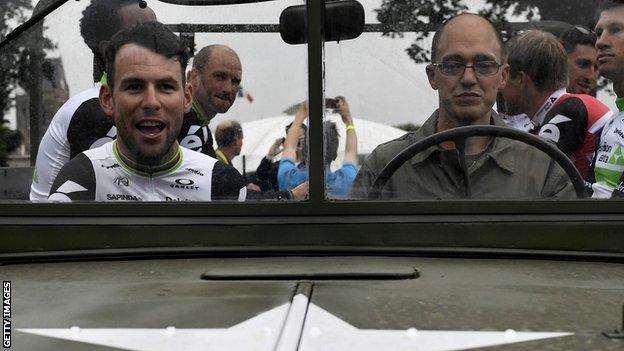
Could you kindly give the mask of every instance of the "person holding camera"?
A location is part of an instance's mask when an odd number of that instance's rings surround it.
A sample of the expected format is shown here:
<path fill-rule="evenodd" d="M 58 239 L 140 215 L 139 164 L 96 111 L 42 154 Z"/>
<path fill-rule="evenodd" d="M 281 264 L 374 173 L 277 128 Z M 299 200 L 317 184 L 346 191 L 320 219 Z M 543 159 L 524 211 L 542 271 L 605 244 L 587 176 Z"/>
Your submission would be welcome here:
<path fill-rule="evenodd" d="M 337 157 L 339 134 L 335 123 L 328 121 L 324 122 L 325 145 L 325 174 L 326 194 L 329 198 L 342 199 L 347 197 L 358 170 L 357 163 L 357 136 L 348 104 L 345 98 L 340 96 L 336 98 L 337 111 L 346 127 L 346 144 L 342 167 L 333 173 L 330 169 L 330 165 Z M 305 102 L 300 105 L 293 123 L 287 134 L 278 171 L 278 184 L 280 190 L 288 190 L 308 180 L 308 172 L 307 165 L 303 162 L 296 163 L 297 154 L 302 154 L 304 150 L 298 150 L 303 147 L 299 141 L 304 120 L 307 118 L 307 108 Z"/>
<path fill-rule="evenodd" d="M 281 154 L 283 150 L 283 145 L 286 138 L 282 137 L 276 139 L 270 147 L 266 155 L 261 161 L 257 168 L 253 179 L 253 183 L 259 186 L 262 191 L 267 191 L 269 190 L 278 191 L 279 187 L 277 177 L 280 160 L 276 157 Z M 307 128 L 305 125 L 301 125 L 298 140 L 296 159 L 296 164 L 305 163 L 306 156 L 305 151 Z M 285 127 L 285 133 L 287 134 L 293 123 L 292 122 Z"/>

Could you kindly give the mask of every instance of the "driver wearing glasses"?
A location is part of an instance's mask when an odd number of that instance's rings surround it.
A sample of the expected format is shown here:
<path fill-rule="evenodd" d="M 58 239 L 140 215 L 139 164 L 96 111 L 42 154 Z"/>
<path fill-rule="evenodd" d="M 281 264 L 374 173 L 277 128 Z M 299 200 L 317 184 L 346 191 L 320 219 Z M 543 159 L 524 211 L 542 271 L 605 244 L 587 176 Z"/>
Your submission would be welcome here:
<path fill-rule="evenodd" d="M 432 63 L 425 68 L 431 87 L 438 91 L 439 107 L 417 131 L 378 146 L 365 160 L 356 178 L 350 197 L 357 198 L 366 197 L 376 177 L 387 163 L 408 146 L 430 135 L 460 126 L 481 125 L 505 126 L 503 120 L 492 110 L 498 90 L 506 86 L 510 67 L 505 63 L 504 46 L 499 33 L 489 19 L 473 14 L 461 14 L 446 21 L 435 33 L 432 46 Z M 569 198 L 574 195 L 571 183 L 561 168 L 545 154 L 530 146 L 510 139 L 486 137 L 470 137 L 466 141 L 466 164 L 472 185 L 473 198 L 505 199 L 553 197 Z M 401 166 L 385 185 L 382 192 L 382 198 L 399 199 L 446 199 L 461 198 L 465 196 L 465 184 L 458 153 L 452 141 L 447 141 L 417 154 Z"/>

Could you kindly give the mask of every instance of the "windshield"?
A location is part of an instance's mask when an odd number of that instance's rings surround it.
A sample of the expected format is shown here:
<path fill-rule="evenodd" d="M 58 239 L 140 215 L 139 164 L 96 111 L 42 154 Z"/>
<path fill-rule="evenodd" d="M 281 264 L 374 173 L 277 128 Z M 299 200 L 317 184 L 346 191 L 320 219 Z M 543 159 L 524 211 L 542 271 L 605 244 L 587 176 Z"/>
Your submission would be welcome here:
<path fill-rule="evenodd" d="M 619 350 L 624 256 L 622 129 L 624 48 L 624 6 L 604 10 L 595 20 L 596 2 L 468 0 L 352 0 L 336 1 L 278 0 L 236 4 L 237 0 L 178 0 L 1 0 L 0 9 L 0 104 L 5 122 L 0 123 L 0 268 L 3 281 L 3 346 L 23 350 L 161 350 L 246 349 L 313 350 L 485 349 L 498 350 L 588 349 Z M 7 45 L 3 43 L 40 11 L 51 13 Z"/>
<path fill-rule="evenodd" d="M 309 75 L 306 44 L 286 45 L 278 33 L 281 13 L 302 1 L 271 1 L 252 5 L 184 6 L 155 1 L 143 10 L 138 2 L 128 1 L 117 6 L 66 2 L 39 24 L 5 48 L 7 65 L 3 132 L 6 136 L 2 165 L 7 167 L 4 196 L 8 200 L 47 201 L 50 194 L 59 193 L 50 200 L 98 201 L 237 200 L 304 200 L 309 197 L 310 141 L 308 111 Z M 384 1 L 362 1 L 365 29 L 356 39 L 325 42 L 323 55 L 324 69 L 323 149 L 324 199 L 335 200 L 372 198 L 376 178 L 383 178 L 378 196 L 387 200 L 432 200 L 461 198 L 508 199 L 610 197 L 620 180 L 607 163 L 609 142 L 598 145 L 603 126 L 615 109 L 615 95 L 608 79 L 598 76 L 593 17 L 583 16 L 597 9 L 590 5 L 553 7 L 546 2 L 518 2 L 460 1 L 452 4 Z M 115 99 L 111 88 L 110 110 L 101 107 L 101 87 L 106 80 L 105 44 L 115 30 L 156 19 L 178 33 L 189 50 L 178 94 L 185 114 L 180 126 L 165 120 L 128 120 L 120 131 L 119 114 L 131 112 Z M 452 48 L 431 61 L 441 42 L 431 43 L 440 23 L 462 12 L 482 13 L 501 34 L 500 45 L 463 54 Z M 405 148 L 434 133 L 469 125 L 506 126 L 550 140 L 563 154 L 558 158 L 505 138 L 469 136 L 461 148 L 450 138 L 403 157 L 406 161 L 381 174 L 384 167 Z M 58 176 L 64 165 L 81 153 L 116 140 L 119 132 L 127 135 L 110 144 L 110 160 L 124 170 L 75 176 L 75 165 Z M 558 60 L 567 66 L 563 76 L 554 66 L 542 68 L 560 79 L 546 88 L 531 80 L 536 89 L 524 91 L 517 78 L 523 67 Z M 515 38 L 532 29 L 552 34 L 545 42 L 560 40 L 559 53 L 535 51 L 520 57 L 530 38 L 523 39 L 511 53 L 509 66 L 505 55 Z M 451 86 L 455 77 L 464 75 L 472 54 L 483 54 L 490 49 L 493 55 L 483 62 L 496 70 L 460 91 Z M 173 145 L 197 151 L 222 162 L 205 168 L 211 177 L 172 171 L 177 167 L 196 169 L 195 163 Z M 29 17 L 34 8 L 27 2 L 13 1 L 3 28 L 6 34 Z M 170 140 L 150 155 L 140 143 L 157 141 L 159 133 Z M 219 51 L 221 68 L 208 63 L 213 51 Z M 173 187 L 174 191 L 146 192 L 145 188 Z M 340 15 L 331 3 L 327 5 L 328 17 Z M 115 185 L 105 191 L 101 185 L 106 177 Z M 587 95 L 598 98 L 575 98 L 560 92 Z M 117 189 L 136 182 L 138 187 L 128 191 Z M 470 105 L 479 105 L 476 117 L 471 117 Z M 565 122 L 554 118 L 567 108 L 575 111 L 563 113 Z M 194 90 L 185 95 L 186 80 Z M 552 54 L 541 61 L 529 57 Z M 575 167 L 560 164 L 569 158 Z M 45 10 L 47 3 L 41 2 L 37 11 Z M 551 97 L 557 102 L 543 109 Z M 133 132 L 148 141 L 134 140 Z M 99 167 L 110 167 L 106 160 L 99 163 Z M 183 194 L 188 187 L 198 194 Z M 236 169 L 222 170 L 221 163 Z"/>
<path fill-rule="evenodd" d="M 92 7 L 95 2 L 66 2 L 1 51 L 5 61 L 4 109 L 1 195 L 5 203 L 24 202 L 18 213 L 45 202 L 48 214 L 66 216 L 74 211 L 57 202 L 130 202 L 118 207 L 79 207 L 78 215 L 133 215 L 254 216 L 270 218 L 288 215 L 424 215 L 415 221 L 431 221 L 429 214 L 455 215 L 520 214 L 554 213 L 572 216 L 586 210 L 597 215 L 612 210 L 610 203 L 592 198 L 617 198 L 621 172 L 617 135 L 616 90 L 607 77 L 599 75 L 595 28 L 605 31 L 591 15 L 597 6 L 570 4 L 556 6 L 547 1 L 511 1 L 401 2 L 389 0 L 361 1 L 365 31 L 355 38 L 322 42 L 312 35 L 307 44 L 286 44 L 282 38 L 280 23 L 284 10 L 298 6 L 308 35 L 319 27 L 306 28 L 306 3 L 294 0 L 218 6 L 184 6 L 151 0 L 144 9 L 135 1 L 128 1 L 116 15 L 124 34 L 101 39 L 87 22 L 89 12 L 103 18 L 106 10 Z M 13 1 L 16 10 L 8 13 L 2 35 L 6 35 L 34 13 L 29 2 Z M 147 33 L 163 33 L 158 45 L 123 42 L 156 18 L 165 26 L 147 29 Z M 140 202 L 186 201 L 227 203 L 204 207 L 177 204 L 158 211 Z M 414 150 L 390 172 L 382 169 L 409 146 Z M 170 30 L 176 34 L 171 52 L 160 52 Z M 448 138 L 429 139 L 418 151 L 412 147 L 440 131 Z M 327 14 L 340 15 L 335 2 L 327 4 Z M 469 130 L 457 139 L 456 131 L 472 126 L 493 128 Z M 462 12 L 481 13 L 484 17 L 469 15 L 445 21 Z M 538 61 L 553 65 L 534 72 Z M 571 45 L 570 35 L 585 42 Z M 528 48 L 537 48 L 535 56 L 527 55 Z M 599 204 L 589 210 L 584 201 Z M 551 56 L 565 63 L 557 67 Z M 481 32 L 462 32 L 473 27 Z"/>
<path fill-rule="evenodd" d="M 277 139 L 284 139 L 286 126 L 290 123 L 288 109 L 306 100 L 307 84 L 306 45 L 286 45 L 279 36 L 278 20 L 282 9 L 302 2 L 292 1 L 268 2 L 256 4 L 200 7 L 175 5 L 154 1 L 145 9 L 140 8 L 138 0 L 115 2 L 67 2 L 46 17 L 42 27 L 35 27 L 33 34 L 24 35 L 5 49 L 13 77 L 7 77 L 5 124 L 9 150 L 2 161 L 12 175 L 6 177 L 7 199 L 46 200 L 62 167 L 82 152 L 99 147 L 116 139 L 118 132 L 131 136 L 135 132 L 153 142 L 159 133 L 176 137 L 175 145 L 205 154 L 222 162 L 214 166 L 180 152 L 180 162 L 171 162 L 172 167 L 163 166 L 165 159 L 178 151 L 173 146 L 163 147 L 151 156 L 133 145 L 136 141 L 121 142 L 111 148 L 117 156 L 131 155 L 118 163 L 132 174 L 110 172 L 103 175 L 121 186 L 132 187 L 132 176 L 148 174 L 154 177 L 137 176 L 137 187 L 131 191 L 110 189 L 101 197 L 87 199 L 100 201 L 141 199 L 145 201 L 186 200 L 208 201 L 212 199 L 237 200 L 270 200 L 295 199 L 290 194 L 273 187 L 272 182 L 254 174 Z M 186 113 L 181 123 L 168 121 L 168 108 L 178 108 L 173 104 L 164 104 L 163 112 L 143 113 L 140 120 L 128 121 L 129 128 L 118 128 L 113 111 L 105 111 L 100 105 L 100 88 L 113 78 L 106 75 L 105 46 L 117 29 L 130 28 L 136 23 L 158 20 L 180 35 L 187 48 L 185 55 L 188 65 L 182 68 L 181 80 L 176 82 L 178 96 L 189 102 L 169 114 Z M 156 183 L 162 174 L 169 178 L 158 184 L 148 185 L 156 188 L 173 186 L 172 191 L 154 195 L 145 190 L 147 177 Z M 15 2 L 16 7 L 27 17 L 32 10 L 28 3 Z M 277 145 L 267 159 L 269 167 L 275 161 L 281 145 Z M 118 103 L 118 113 L 131 114 L 129 106 Z M 187 84 L 195 88 L 194 94 L 184 91 Z M 212 171 L 214 180 L 200 174 Z M 301 153 L 307 154 L 307 146 L 300 144 Z M 39 50 L 40 56 L 28 55 L 32 50 Z M 146 64 L 148 58 L 140 57 L 139 64 Z M 31 122 L 35 122 L 38 130 L 29 129 Z M 297 201 L 306 198 L 295 191 Z M 32 75 L 37 85 L 29 86 Z M 131 167 L 144 163 L 148 168 Z M 183 172 L 187 167 L 198 172 Z M 119 85 L 113 88 L 126 89 L 125 85 Z M 116 93 L 110 97 L 117 103 Z M 220 178 L 219 188 L 213 185 Z M 78 181 L 81 188 L 90 188 Z M 29 176 L 33 184 L 27 185 Z"/>

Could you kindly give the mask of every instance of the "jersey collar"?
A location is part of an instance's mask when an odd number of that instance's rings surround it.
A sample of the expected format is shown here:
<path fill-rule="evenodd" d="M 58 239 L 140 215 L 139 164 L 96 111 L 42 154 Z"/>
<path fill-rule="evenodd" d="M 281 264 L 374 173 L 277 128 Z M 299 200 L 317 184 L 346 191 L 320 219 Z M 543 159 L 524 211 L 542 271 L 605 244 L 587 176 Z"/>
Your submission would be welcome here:
<path fill-rule="evenodd" d="M 215 149 L 215 153 L 217 157 L 217 158 L 227 165 L 230 165 L 230 163 L 227 157 L 221 150 L 217 149 L 216 151 Z"/>
<path fill-rule="evenodd" d="M 624 98 L 618 97 L 615 101 L 617 107 L 619 111 L 624 111 Z"/>
<path fill-rule="evenodd" d="M 113 154 L 115 158 L 124 169 L 133 174 L 145 177 L 158 177 L 172 172 L 178 169 L 182 165 L 183 159 L 183 154 L 180 146 L 178 145 L 177 149 L 173 157 L 168 161 L 160 165 L 153 167 L 142 165 L 132 161 L 123 155 L 118 148 L 117 139 L 113 143 Z"/>
<path fill-rule="evenodd" d="M 553 93 L 548 97 L 540 108 L 535 114 L 531 120 L 536 126 L 541 126 L 546 116 L 550 110 L 554 107 L 556 103 L 561 97 L 567 93 L 565 88 L 563 88 L 558 90 Z"/>
<path fill-rule="evenodd" d="M 208 125 L 210 120 L 206 116 L 205 112 L 199 103 L 194 99 L 192 103 L 192 107 L 191 108 L 197 115 L 199 120 L 203 126 L 207 126 Z"/>
<path fill-rule="evenodd" d="M 104 72 L 101 77 L 100 81 L 98 82 L 103 86 L 107 86 L 108 84 L 108 79 L 107 74 L 108 73 Z"/>

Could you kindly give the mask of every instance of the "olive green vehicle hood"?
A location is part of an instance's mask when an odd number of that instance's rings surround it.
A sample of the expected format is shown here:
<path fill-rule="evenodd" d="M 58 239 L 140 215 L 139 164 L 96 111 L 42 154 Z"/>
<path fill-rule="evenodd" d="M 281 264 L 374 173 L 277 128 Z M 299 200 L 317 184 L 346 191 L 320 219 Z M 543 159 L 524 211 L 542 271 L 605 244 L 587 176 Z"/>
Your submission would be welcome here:
<path fill-rule="evenodd" d="M 624 340 L 606 338 L 601 331 L 616 329 L 622 324 L 621 307 L 624 302 L 624 266 L 614 263 L 531 260 L 395 257 L 268 257 L 264 258 L 230 258 L 143 260 L 17 264 L 0 267 L 2 281 L 11 281 L 11 310 L 12 350 L 97 350 L 483 350 L 623 350 Z"/>

